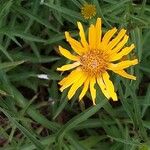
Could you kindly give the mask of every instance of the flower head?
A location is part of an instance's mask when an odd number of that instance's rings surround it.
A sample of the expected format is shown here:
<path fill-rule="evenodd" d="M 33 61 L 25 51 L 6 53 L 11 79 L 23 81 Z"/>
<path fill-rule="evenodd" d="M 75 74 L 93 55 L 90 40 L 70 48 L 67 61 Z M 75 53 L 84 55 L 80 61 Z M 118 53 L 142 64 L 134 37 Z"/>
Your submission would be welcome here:
<path fill-rule="evenodd" d="M 125 56 L 131 52 L 135 48 L 134 43 L 127 47 L 123 47 L 127 42 L 129 37 L 126 33 L 126 29 L 121 29 L 118 34 L 114 38 L 114 36 L 117 31 L 116 27 L 106 32 L 102 38 L 101 21 L 102 19 L 98 18 L 95 25 L 91 24 L 89 28 L 88 39 L 86 39 L 84 31 L 82 24 L 78 22 L 79 33 L 81 40 L 80 42 L 72 38 L 68 32 L 65 32 L 66 40 L 68 41 L 75 53 L 76 54 L 71 54 L 68 50 L 60 46 L 59 47 L 60 53 L 67 58 L 74 62 L 66 65 L 56 69 L 59 71 L 65 71 L 72 70 L 70 74 L 59 82 L 61 86 L 60 90 L 62 91 L 67 88 L 70 87 L 68 94 L 68 99 L 71 99 L 76 92 L 78 88 L 82 87 L 82 90 L 79 96 L 79 100 L 81 100 L 90 88 L 91 97 L 94 105 L 96 98 L 96 93 L 95 84 L 98 84 L 103 93 L 108 99 L 112 98 L 115 101 L 117 101 L 117 95 L 113 84 L 107 71 L 112 71 L 117 74 L 121 76 L 126 78 L 135 80 L 137 78 L 134 76 L 129 74 L 124 70 L 127 68 L 138 63 L 138 59 L 128 60 L 120 60 Z"/>
<path fill-rule="evenodd" d="M 90 19 L 96 15 L 96 6 L 92 4 L 84 4 L 81 9 L 81 13 L 85 19 Z"/>

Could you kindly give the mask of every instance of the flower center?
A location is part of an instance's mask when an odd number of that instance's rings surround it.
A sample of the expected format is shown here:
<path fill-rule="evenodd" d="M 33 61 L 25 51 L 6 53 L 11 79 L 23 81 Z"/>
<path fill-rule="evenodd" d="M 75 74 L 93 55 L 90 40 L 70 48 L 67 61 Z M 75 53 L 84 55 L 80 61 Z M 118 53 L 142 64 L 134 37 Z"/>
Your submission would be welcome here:
<path fill-rule="evenodd" d="M 90 19 L 94 16 L 96 15 L 96 9 L 95 5 L 89 4 L 83 4 L 85 5 L 81 8 L 81 12 L 84 18 L 86 19 Z"/>
<path fill-rule="evenodd" d="M 86 72 L 90 75 L 98 75 L 102 73 L 107 69 L 108 63 L 108 54 L 105 53 L 101 51 L 97 50 L 91 50 L 89 51 L 85 54 L 80 57 L 80 61 L 82 70 Z"/>

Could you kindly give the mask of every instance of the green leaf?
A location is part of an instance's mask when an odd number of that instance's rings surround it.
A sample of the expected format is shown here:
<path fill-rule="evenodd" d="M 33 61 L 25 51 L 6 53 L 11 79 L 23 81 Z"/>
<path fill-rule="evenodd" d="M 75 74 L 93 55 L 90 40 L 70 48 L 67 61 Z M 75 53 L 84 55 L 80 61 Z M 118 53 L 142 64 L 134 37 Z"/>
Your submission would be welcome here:
<path fill-rule="evenodd" d="M 44 55 L 40 56 L 40 59 L 36 57 L 35 56 L 35 55 L 28 53 L 19 51 L 19 52 L 14 51 L 11 55 L 14 60 L 22 60 L 34 63 L 46 63 L 55 61 L 61 59 L 59 57 L 55 56 L 42 56 Z"/>
<path fill-rule="evenodd" d="M 133 41 L 134 41 L 136 50 L 138 55 L 139 61 L 141 61 L 143 49 L 142 40 L 141 41 L 142 36 L 142 32 L 140 28 L 138 27 L 137 27 L 133 30 L 132 30 L 131 34 Z"/>
<path fill-rule="evenodd" d="M 31 12 L 27 10 L 22 7 L 18 6 L 13 6 L 13 9 L 17 11 L 22 14 L 23 14 L 27 16 L 31 19 L 34 20 L 43 25 L 49 29 L 51 29 L 53 31 L 58 32 L 51 24 L 44 19 L 40 18 L 39 15 L 36 15 Z"/>
<path fill-rule="evenodd" d="M 30 133 L 29 130 L 22 126 L 19 122 L 15 120 L 13 116 L 9 114 L 9 112 L 4 109 L 0 107 L 0 109 L 8 118 L 13 124 L 15 124 L 18 129 L 28 138 L 33 142 L 38 150 L 43 150 L 44 147 L 39 140 L 36 139 L 35 136 Z"/>
<path fill-rule="evenodd" d="M 73 10 L 71 10 L 67 8 L 57 5 L 55 5 L 51 3 L 42 3 L 52 9 L 56 10 L 67 15 L 72 17 L 73 18 L 77 18 L 75 19 L 82 20 L 83 22 L 83 17 L 82 19 L 81 14 Z"/>
<path fill-rule="evenodd" d="M 105 99 L 101 101 L 102 102 L 94 106 L 92 106 L 83 112 L 76 116 L 70 120 L 59 130 L 58 135 L 58 143 L 61 148 L 63 138 L 68 131 L 74 128 L 80 123 L 84 121 L 93 115 L 99 110 L 100 110 L 100 108 L 104 106 L 104 103 L 105 105 L 107 101 Z"/>
<path fill-rule="evenodd" d="M 2 27 L 4 28 L 0 28 L 0 34 L 4 34 L 8 36 L 9 37 L 21 37 L 19 38 L 24 39 L 29 41 L 38 42 L 43 42 L 41 43 L 47 42 L 39 37 L 37 37 L 33 35 L 32 35 L 29 33 L 25 33 L 25 32 L 20 30 L 19 32 L 19 30 L 14 28 L 12 29 L 11 29 L 7 27 Z"/>
<path fill-rule="evenodd" d="M 118 142 L 125 143 L 123 144 L 133 145 L 140 146 L 140 142 L 133 140 L 128 140 L 114 137 L 108 135 L 108 137 Z"/>
<path fill-rule="evenodd" d="M 0 2 L 0 18 L 1 18 L 1 21 L 0 22 L 1 22 L 3 17 L 7 16 L 7 14 L 9 13 L 9 9 L 10 9 L 10 7 L 12 6 L 12 0 L 10 0 L 3 3 L 2 2 Z M 1 23 L 0 24 L 1 24 Z"/>
<path fill-rule="evenodd" d="M 36 110 L 36 108 L 32 106 L 30 106 L 26 111 L 27 114 L 34 120 L 38 123 L 51 130 L 54 131 L 58 130 L 59 124 L 56 123 L 48 120 L 47 118 L 38 112 L 38 110 Z M 11 88 L 14 96 L 13 101 L 14 99 L 16 103 L 22 108 L 26 107 L 28 104 L 27 98 L 26 100 L 21 93 L 13 86 L 11 84 Z"/>
<path fill-rule="evenodd" d="M 0 69 L 2 69 L 13 68 L 25 62 L 26 61 L 18 61 L 14 62 L 10 62 L 0 63 Z"/>
<path fill-rule="evenodd" d="M 10 61 L 14 61 L 13 60 L 5 48 L 1 45 L 0 44 L 0 49 L 6 56 Z"/>

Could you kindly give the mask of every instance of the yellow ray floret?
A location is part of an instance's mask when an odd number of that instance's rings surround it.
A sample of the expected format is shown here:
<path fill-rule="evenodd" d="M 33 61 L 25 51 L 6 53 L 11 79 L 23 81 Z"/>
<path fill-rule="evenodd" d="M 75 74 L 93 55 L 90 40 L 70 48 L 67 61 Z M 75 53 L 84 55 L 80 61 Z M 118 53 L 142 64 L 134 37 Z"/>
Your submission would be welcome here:
<path fill-rule="evenodd" d="M 67 50 L 65 49 L 60 46 L 59 45 L 59 50 L 62 55 L 69 59 L 74 61 L 78 61 L 79 59 L 79 57 L 72 54 Z"/>
<path fill-rule="evenodd" d="M 106 88 L 106 85 L 105 85 L 103 80 L 102 77 L 97 77 L 97 82 L 103 93 L 106 97 L 108 99 L 110 99 L 111 98 Z"/>
<path fill-rule="evenodd" d="M 72 48 L 77 54 L 82 55 L 84 51 L 84 49 L 81 44 L 81 43 L 77 41 L 70 36 L 69 32 L 65 32 L 65 35 L 66 39 L 70 44 Z"/>
<path fill-rule="evenodd" d="M 96 104 L 96 90 L 100 89 L 96 89 L 95 85 L 98 84 L 98 86 L 101 90 L 104 95 L 107 99 L 111 99 L 116 102 L 118 99 L 116 91 L 112 81 L 110 80 L 110 76 L 107 71 L 111 71 L 125 78 L 135 80 L 136 78 L 135 76 L 128 73 L 123 69 L 125 69 L 138 63 L 138 59 L 129 60 L 121 61 L 122 57 L 128 55 L 135 47 L 134 43 L 127 47 L 125 45 L 130 37 L 126 33 L 126 29 L 121 29 L 119 33 L 115 36 L 117 32 L 116 28 L 111 29 L 106 32 L 102 38 L 101 22 L 101 18 L 98 18 L 95 25 L 91 24 L 89 28 L 88 37 L 85 36 L 84 30 L 82 25 L 79 21 L 77 24 L 79 29 L 80 42 L 76 40 L 70 36 L 69 32 L 65 32 L 66 39 L 69 43 L 72 49 L 74 50 L 75 54 L 73 54 L 69 51 L 63 47 L 59 46 L 59 50 L 62 55 L 73 62 L 69 64 L 64 65 L 56 69 L 59 71 L 70 71 L 70 74 L 59 82 L 60 86 L 61 86 L 60 90 L 62 91 L 67 88 L 70 87 L 68 94 L 68 99 L 71 99 L 75 94 L 77 90 L 81 87 L 81 92 L 79 95 L 79 100 L 83 99 L 89 89 L 91 95 L 91 99 L 94 105 Z"/>
<path fill-rule="evenodd" d="M 105 49 L 108 44 L 110 40 L 114 35 L 117 31 L 117 30 L 118 29 L 114 28 L 110 30 L 104 35 L 104 36 L 102 40 L 102 45 Z"/>
<path fill-rule="evenodd" d="M 96 82 L 96 80 L 94 76 L 92 78 L 91 76 L 90 83 L 90 90 L 93 103 L 95 106 L 96 102 L 95 103 L 96 100 L 96 90 L 94 86 L 95 86 Z"/>
<path fill-rule="evenodd" d="M 79 100 L 83 100 L 82 99 L 85 95 L 89 87 L 90 79 L 91 78 L 87 78 L 87 79 L 84 83 L 84 85 L 82 91 L 79 96 Z"/>
<path fill-rule="evenodd" d="M 129 36 L 125 35 L 124 37 L 114 49 L 112 49 L 113 53 L 115 53 L 119 52 L 126 43 L 127 43 Z"/>
<path fill-rule="evenodd" d="M 113 70 L 114 73 L 115 71 L 115 73 L 120 75 L 121 76 L 129 79 L 136 80 L 136 77 L 127 73 L 126 71 L 122 70 Z"/>
<path fill-rule="evenodd" d="M 119 42 L 120 42 L 121 39 L 125 36 L 126 30 L 124 29 L 122 29 L 114 39 L 108 43 L 108 49 L 111 49 L 115 47 L 118 43 L 120 44 Z M 123 44 L 121 44 L 121 45 L 122 45 Z"/>
<path fill-rule="evenodd" d="M 96 32 L 95 30 L 96 34 L 96 47 L 98 47 L 98 46 L 101 42 L 102 31 L 101 26 L 101 18 L 98 18 L 96 23 L 95 28 Z"/>
<path fill-rule="evenodd" d="M 115 64 L 111 63 L 109 64 L 108 69 L 113 70 L 121 70 L 129 67 L 133 65 L 136 65 L 138 62 L 138 60 L 136 59 L 132 60 L 129 60 L 123 61 L 119 63 Z"/>
<path fill-rule="evenodd" d="M 122 52 L 117 53 L 117 54 L 113 52 L 111 56 L 110 61 L 115 61 L 120 59 L 124 56 L 130 53 L 135 47 L 135 45 L 133 44 L 129 47 L 125 47 L 125 48 L 120 51 Z"/>
<path fill-rule="evenodd" d="M 74 68 L 80 65 L 80 62 L 76 62 L 72 64 L 68 64 L 63 66 L 59 68 L 56 69 L 59 71 L 66 71 Z"/>
<path fill-rule="evenodd" d="M 108 73 L 106 72 L 102 74 L 103 80 L 106 86 L 107 91 L 108 93 L 114 101 L 117 101 L 118 100 L 117 96 L 115 92 L 114 86 L 112 82 L 109 78 L 110 78 Z"/>
<path fill-rule="evenodd" d="M 82 22 L 77 22 L 77 24 L 79 29 L 79 33 L 81 41 L 81 43 L 85 49 L 86 51 L 88 49 L 88 45 L 85 35 L 83 27 L 81 23 Z"/>
<path fill-rule="evenodd" d="M 85 76 L 83 72 L 81 76 L 77 81 L 76 79 L 76 81 L 71 87 L 68 93 L 68 99 L 71 99 L 79 87 L 81 87 L 82 84 L 86 81 L 87 77 L 86 74 Z"/>
<path fill-rule="evenodd" d="M 89 43 L 89 48 L 91 49 L 95 49 L 96 47 L 96 31 L 94 25 L 91 25 L 89 29 L 89 36 L 88 37 L 89 41 L 88 39 Z"/>
<path fill-rule="evenodd" d="M 59 82 L 59 83 L 61 86 L 60 90 L 62 91 L 68 87 L 70 86 L 81 78 L 82 74 L 82 72 L 77 70 L 77 69 L 73 71 L 68 75 L 68 76 Z"/>

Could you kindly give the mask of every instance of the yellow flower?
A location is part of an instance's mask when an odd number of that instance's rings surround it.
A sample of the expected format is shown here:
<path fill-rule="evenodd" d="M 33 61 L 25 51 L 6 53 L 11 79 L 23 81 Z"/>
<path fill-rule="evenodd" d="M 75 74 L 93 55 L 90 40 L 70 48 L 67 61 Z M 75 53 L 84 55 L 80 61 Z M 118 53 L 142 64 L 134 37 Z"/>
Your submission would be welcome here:
<path fill-rule="evenodd" d="M 86 39 L 84 31 L 82 24 L 78 22 L 79 33 L 81 40 L 80 42 L 72 38 L 68 32 L 65 32 L 66 40 L 68 41 L 75 53 L 76 54 L 71 54 L 68 50 L 60 46 L 59 47 L 60 53 L 67 58 L 74 62 L 66 65 L 56 69 L 59 71 L 66 71 L 74 69 L 70 74 L 59 82 L 61 86 L 60 90 L 62 91 L 67 88 L 71 86 L 71 87 L 68 93 L 68 99 L 71 99 L 74 95 L 79 87 L 83 87 L 81 92 L 79 96 L 79 101 L 83 98 L 86 93 L 89 88 L 90 90 L 92 100 L 95 105 L 96 93 L 95 84 L 98 84 L 103 93 L 108 99 L 112 98 L 115 101 L 117 101 L 117 95 L 113 84 L 108 73 L 109 69 L 110 70 L 119 75 L 126 78 L 136 80 L 136 77 L 127 73 L 124 69 L 129 67 L 138 63 L 137 59 L 121 61 L 119 62 L 121 58 L 131 52 L 135 48 L 134 43 L 127 47 L 123 47 L 127 42 L 129 37 L 126 33 L 126 29 L 121 29 L 118 34 L 114 37 L 115 33 L 117 32 L 117 28 L 113 28 L 105 33 L 105 34 L 102 38 L 101 20 L 102 19 L 98 18 L 95 25 L 91 24 L 89 28 L 88 41 Z"/>
<path fill-rule="evenodd" d="M 91 4 L 84 4 L 81 9 L 81 13 L 85 19 L 90 19 L 96 15 L 96 9 L 95 5 Z"/>

